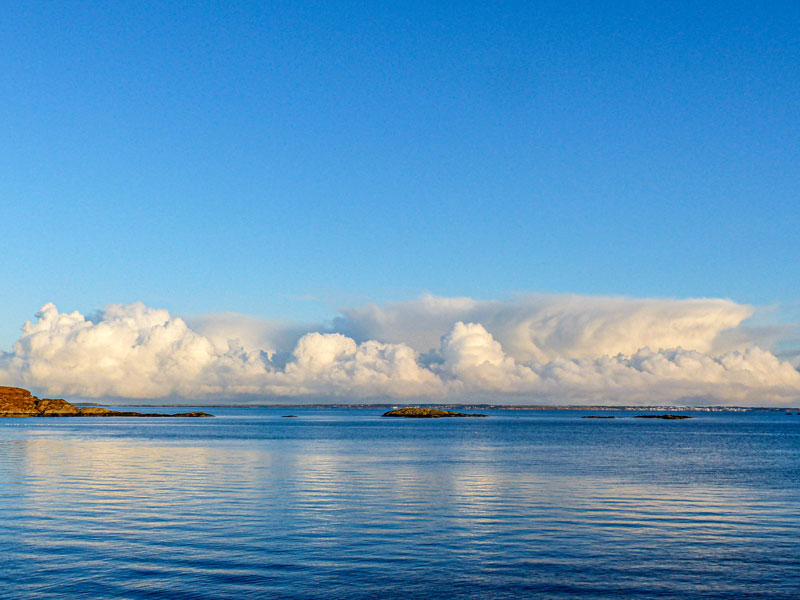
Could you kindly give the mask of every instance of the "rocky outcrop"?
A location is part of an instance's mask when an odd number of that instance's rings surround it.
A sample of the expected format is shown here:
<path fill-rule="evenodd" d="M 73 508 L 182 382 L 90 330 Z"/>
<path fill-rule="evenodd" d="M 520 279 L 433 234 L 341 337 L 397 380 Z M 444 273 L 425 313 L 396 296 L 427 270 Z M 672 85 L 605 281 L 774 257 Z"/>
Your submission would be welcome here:
<path fill-rule="evenodd" d="M 79 409 L 82 416 L 107 416 L 115 412 L 111 410 L 106 408 L 96 407 L 83 407 Z"/>
<path fill-rule="evenodd" d="M 81 414 L 81 410 L 63 399 L 42 399 L 37 402 L 37 407 L 40 412 L 40 416 L 75 416 Z"/>
<path fill-rule="evenodd" d="M 482 414 L 469 414 L 430 408 L 412 407 L 392 410 L 385 413 L 381 416 L 388 417 L 425 418 L 460 417 L 485 417 L 488 415 Z"/>
<path fill-rule="evenodd" d="M 615 416 L 604 416 L 590 415 L 589 415 L 581 417 L 584 419 L 615 419 Z"/>
<path fill-rule="evenodd" d="M 665 419 L 666 420 L 676 420 L 691 419 L 691 416 L 681 415 L 677 415 L 668 413 L 661 415 L 636 415 L 635 418 Z"/>
<path fill-rule="evenodd" d="M 37 404 L 40 400 L 36 397 L 31 395 L 29 391 L 21 388 L 0 386 L 0 416 L 21 417 L 38 416 L 39 412 Z"/>
<path fill-rule="evenodd" d="M 23 388 L 0 386 L 0 417 L 209 417 L 214 416 L 203 412 L 192 412 L 173 414 L 145 413 L 118 411 L 97 407 L 91 407 L 79 408 L 63 399 L 40 399 Z"/>
<path fill-rule="evenodd" d="M 80 408 L 80 414 L 75 416 L 96 417 L 212 417 L 213 415 L 203 412 L 192 412 L 168 414 L 162 413 L 144 413 L 128 411 L 117 411 L 93 407 Z"/>

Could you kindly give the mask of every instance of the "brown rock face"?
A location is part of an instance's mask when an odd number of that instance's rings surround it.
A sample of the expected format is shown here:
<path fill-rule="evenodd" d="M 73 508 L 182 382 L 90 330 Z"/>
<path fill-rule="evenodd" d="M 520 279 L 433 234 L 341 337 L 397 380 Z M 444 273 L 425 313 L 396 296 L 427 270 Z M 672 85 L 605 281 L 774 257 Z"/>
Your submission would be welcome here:
<path fill-rule="evenodd" d="M 79 409 L 63 399 L 40 399 L 32 394 L 27 390 L 20 388 L 0 386 L 0 417 L 29 417 L 52 416 L 74 416 L 80 414 Z"/>
<path fill-rule="evenodd" d="M 38 398 L 31 395 L 29 391 L 21 388 L 0 386 L 0 416 L 8 416 L 21 417 L 34 416 L 38 415 L 37 403 Z"/>
<path fill-rule="evenodd" d="M 0 386 L 0 401 L 33 398 L 30 392 L 26 389 L 14 387 Z"/>
<path fill-rule="evenodd" d="M 77 415 L 81 413 L 80 409 L 62 399 L 43 399 L 38 401 L 37 406 L 41 416 L 70 416 Z"/>
<path fill-rule="evenodd" d="M 145 413 L 118 411 L 97 407 L 86 407 L 81 409 L 62 399 L 40 399 L 24 389 L 14 387 L 0 386 L 0 417 L 99 417 L 103 416 L 126 417 L 212 417 L 208 413 L 194 412 L 175 414 Z"/>

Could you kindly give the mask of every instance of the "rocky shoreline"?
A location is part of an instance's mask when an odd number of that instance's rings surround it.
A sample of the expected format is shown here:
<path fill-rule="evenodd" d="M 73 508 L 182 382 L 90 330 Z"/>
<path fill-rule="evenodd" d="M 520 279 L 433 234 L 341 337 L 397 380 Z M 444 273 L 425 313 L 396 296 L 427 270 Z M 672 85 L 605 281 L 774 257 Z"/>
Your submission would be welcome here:
<path fill-rule="evenodd" d="M 0 418 L 7 417 L 23 418 L 28 417 L 212 417 L 213 415 L 202 412 L 192 412 L 172 414 L 131 412 L 132 411 L 118 411 L 97 407 L 78 407 L 62 399 L 54 399 L 48 398 L 40 399 L 23 388 L 0 386 Z"/>

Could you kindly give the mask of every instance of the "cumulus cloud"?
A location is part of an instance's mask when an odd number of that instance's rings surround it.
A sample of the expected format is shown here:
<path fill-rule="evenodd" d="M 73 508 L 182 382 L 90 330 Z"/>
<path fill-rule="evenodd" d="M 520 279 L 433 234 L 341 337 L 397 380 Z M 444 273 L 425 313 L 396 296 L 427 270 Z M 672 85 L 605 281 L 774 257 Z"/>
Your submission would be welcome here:
<path fill-rule="evenodd" d="M 179 398 L 221 401 L 243 397 L 359 399 L 400 398 L 451 402 L 652 404 L 670 402 L 772 404 L 800 401 L 800 372 L 791 364 L 750 342 L 740 326 L 754 309 L 720 299 L 666 300 L 556 296 L 528 296 L 505 302 L 427 296 L 415 301 L 345 310 L 332 328 L 312 331 L 230 315 L 195 319 L 191 325 L 165 310 L 149 308 L 140 303 L 111 305 L 90 320 L 78 312 L 62 313 L 52 304 L 44 305 L 33 321 L 26 322 L 12 352 L 0 355 L 0 377 L 9 383 L 27 386 L 45 395 L 93 398 Z"/>
<path fill-rule="evenodd" d="M 436 347 L 457 321 L 480 323 L 493 334 L 511 356 L 518 360 L 548 361 L 558 358 L 586 358 L 623 353 L 631 354 L 646 346 L 657 348 L 689 348 L 704 352 L 715 351 L 715 343 L 722 333 L 738 326 L 753 313 L 752 307 L 721 299 L 642 299 L 595 297 L 568 295 L 528 295 L 511 301 L 479 300 L 468 298 L 445 298 L 428 295 L 416 300 L 346 309 L 336 323 L 339 330 L 357 339 L 379 339 L 398 343 L 403 342 L 422 352 Z"/>
<path fill-rule="evenodd" d="M 249 394 L 275 396 L 330 395 L 381 396 L 406 396 L 437 392 L 437 377 L 418 365 L 416 353 L 407 346 L 371 341 L 359 344 L 341 334 L 327 333 L 308 333 L 299 339 L 288 360 L 279 361 L 276 353 L 242 346 L 239 336 L 222 343 L 219 335 L 215 341 L 190 329 L 183 319 L 171 316 L 166 310 L 152 309 L 137 303 L 129 305 L 116 304 L 107 307 L 95 323 L 77 312 L 60 313 L 52 303 L 43 306 L 34 322 L 26 322 L 11 354 L 5 357 L 1 373 L 5 379 L 56 395 L 137 398 L 183 397 L 192 398 Z"/>
<path fill-rule="evenodd" d="M 481 324 L 465 323 L 458 321 L 454 326 L 451 332 L 442 339 L 442 353 L 444 360 L 441 371 L 445 377 L 449 377 L 450 386 L 462 391 L 482 390 L 487 392 L 516 393 L 523 392 L 531 389 L 531 384 L 538 380 L 536 373 L 527 366 L 518 364 L 512 357 L 506 355 L 501 346 Z"/>
<path fill-rule="evenodd" d="M 742 352 L 734 351 L 715 357 L 696 351 L 679 348 L 654 351 L 646 347 L 631 355 L 620 354 L 590 359 L 571 359 L 557 358 L 545 363 L 534 361 L 519 363 L 504 353 L 500 345 L 482 325 L 458 323 L 443 340 L 442 349 L 445 359 L 441 372 L 455 390 L 470 394 L 491 392 L 550 399 L 554 404 L 569 400 L 578 403 L 587 401 L 614 404 L 626 403 L 649 404 L 711 398 L 728 402 L 748 402 L 754 405 L 798 400 L 800 396 L 800 373 L 792 365 L 757 347 Z"/>

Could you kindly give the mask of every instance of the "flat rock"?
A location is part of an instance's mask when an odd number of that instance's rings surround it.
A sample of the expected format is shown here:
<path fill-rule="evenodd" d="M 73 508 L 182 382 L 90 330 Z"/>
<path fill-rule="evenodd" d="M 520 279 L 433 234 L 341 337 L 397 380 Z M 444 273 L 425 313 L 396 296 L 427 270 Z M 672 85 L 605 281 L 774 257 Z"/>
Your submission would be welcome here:
<path fill-rule="evenodd" d="M 677 415 L 668 413 L 661 415 L 636 415 L 635 418 L 665 419 L 666 420 L 679 420 L 690 419 L 694 417 L 683 415 Z"/>
<path fill-rule="evenodd" d="M 391 410 L 381 416 L 388 417 L 423 418 L 461 417 L 485 417 L 488 415 L 482 414 L 471 414 L 427 408 L 415 407 L 406 407 L 406 408 Z"/>
<path fill-rule="evenodd" d="M 614 419 L 617 417 L 613 416 L 607 416 L 587 415 L 589 416 L 585 416 L 581 417 L 584 419 Z"/>
<path fill-rule="evenodd" d="M 81 416 L 106 416 L 116 411 L 105 408 L 97 407 L 83 407 L 79 409 Z"/>
<path fill-rule="evenodd" d="M 213 415 L 208 413 L 196 411 L 195 412 L 175 413 L 170 414 L 164 413 L 146 413 L 130 411 L 118 411 L 107 409 L 99 409 L 94 407 L 80 408 L 80 414 L 75 416 L 96 417 L 213 417 Z"/>

